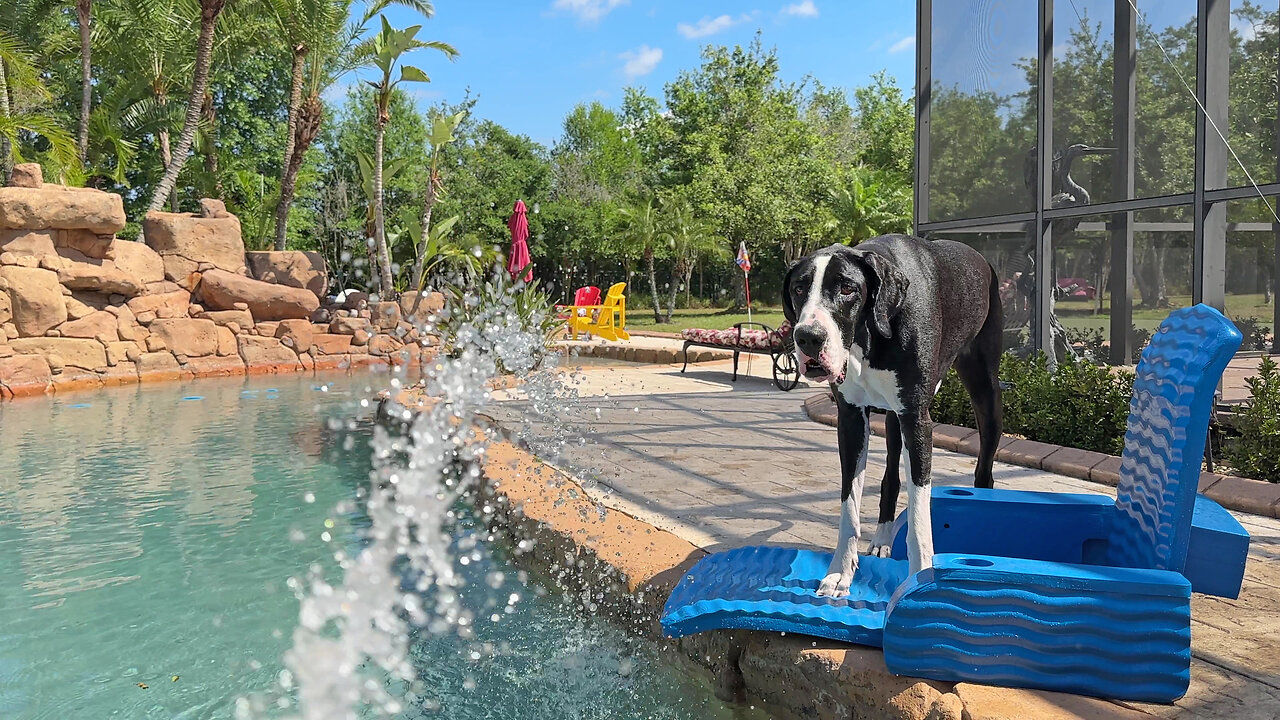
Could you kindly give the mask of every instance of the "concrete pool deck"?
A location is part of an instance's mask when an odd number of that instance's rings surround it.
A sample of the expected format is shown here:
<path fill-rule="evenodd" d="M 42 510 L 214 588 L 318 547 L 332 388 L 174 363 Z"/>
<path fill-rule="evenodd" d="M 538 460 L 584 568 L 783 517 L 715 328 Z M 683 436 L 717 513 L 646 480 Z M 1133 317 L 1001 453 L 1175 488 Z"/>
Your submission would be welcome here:
<path fill-rule="evenodd" d="M 678 366 L 596 368 L 584 373 L 578 391 L 588 398 L 580 408 L 588 444 L 573 447 L 558 464 L 597 480 L 586 489 L 591 497 L 624 517 L 661 530 L 699 550 L 714 551 L 745 544 L 772 543 L 828 548 L 834 545 L 838 512 L 838 470 L 834 429 L 808 419 L 801 403 L 823 389 L 805 384 L 790 393 L 779 392 L 763 376 L 771 370 L 767 358 L 755 357 L 748 377 L 730 383 L 726 361 L 701 364 L 682 375 Z M 1244 587 L 1238 601 L 1196 595 L 1193 600 L 1193 659 L 1191 689 L 1174 705 L 1104 702 L 1053 694 L 931 683 L 934 704 L 959 697 L 969 717 L 1001 717 L 995 710 L 978 712 L 978 696 L 1013 710 L 1007 717 L 1136 716 L 1140 713 L 1171 718 L 1273 718 L 1280 714 L 1280 562 L 1280 520 L 1236 512 L 1253 537 Z M 894 701 L 913 686 L 917 694 L 927 691 L 886 674 L 879 652 L 825 641 L 805 642 L 758 633 L 709 633 L 681 643 L 686 652 L 707 657 L 705 664 L 725 669 L 713 659 L 714 652 L 727 653 L 747 691 L 802 715 L 812 710 L 820 715 L 851 702 L 882 708 L 872 716 L 912 717 Z M 1109 486 L 1000 462 L 996 470 L 998 487 L 1115 494 Z M 934 461 L 935 483 L 970 485 L 974 459 L 938 448 Z M 868 477 L 879 478 L 886 449 L 882 440 L 873 437 Z M 804 704 L 775 681 L 779 674 L 794 683 L 797 672 L 806 679 Z M 873 524 L 878 486 L 872 482 L 863 503 L 865 528 Z M 675 553 L 649 558 L 676 571 Z M 825 701 L 808 697 L 818 691 L 827 694 Z M 1033 714 L 1031 702 L 1047 703 Z M 850 683 L 861 690 L 834 690 Z M 625 542 L 613 556 L 627 555 Z"/>

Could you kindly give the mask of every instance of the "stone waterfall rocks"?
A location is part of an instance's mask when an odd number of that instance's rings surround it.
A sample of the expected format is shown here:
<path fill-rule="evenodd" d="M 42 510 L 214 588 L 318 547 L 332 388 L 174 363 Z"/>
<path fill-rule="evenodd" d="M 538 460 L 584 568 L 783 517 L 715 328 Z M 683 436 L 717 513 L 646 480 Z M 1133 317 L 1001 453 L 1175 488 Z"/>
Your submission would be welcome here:
<path fill-rule="evenodd" d="M 64 322 L 67 318 L 66 304 L 57 274 L 48 270 L 15 266 L 0 266 L 0 291 L 7 292 L 10 302 L 13 323 L 22 337 L 43 336 L 47 331 Z"/>
<path fill-rule="evenodd" d="M 47 184 L 38 187 L 0 187 L 0 228 L 31 229 L 87 230 L 94 233 L 112 235 L 125 227 L 125 217 L 122 198 L 118 195 L 87 188 L 73 188 Z"/>
<path fill-rule="evenodd" d="M 245 254 L 249 274 L 256 279 L 297 288 L 307 289 L 319 297 L 324 297 L 327 290 L 327 274 L 325 261 L 319 253 L 306 251 L 253 251 Z"/>
<path fill-rule="evenodd" d="M 319 301 L 316 295 L 308 290 L 273 284 L 216 269 L 203 273 L 198 292 L 205 306 L 215 310 L 234 310 L 236 303 L 244 303 L 257 322 L 291 319 L 308 319 L 319 307 Z"/>
<path fill-rule="evenodd" d="M 187 213 L 168 213 L 155 211 L 147 214 L 144 223 L 144 234 L 147 244 L 162 257 L 166 279 L 182 284 L 191 274 L 200 270 L 203 263 L 229 273 L 243 275 L 246 271 L 244 247 L 239 219 L 229 214 L 224 217 L 207 218 Z"/>

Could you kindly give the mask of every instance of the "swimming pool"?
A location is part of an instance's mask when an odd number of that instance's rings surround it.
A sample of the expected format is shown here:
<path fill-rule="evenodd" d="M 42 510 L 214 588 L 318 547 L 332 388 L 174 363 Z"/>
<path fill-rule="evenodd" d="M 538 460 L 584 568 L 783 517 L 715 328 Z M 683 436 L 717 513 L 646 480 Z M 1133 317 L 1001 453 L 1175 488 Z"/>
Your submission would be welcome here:
<path fill-rule="evenodd" d="M 0 718 L 231 718 L 238 698 L 273 690 L 299 613 L 290 578 L 300 578 L 312 564 L 333 570 L 332 550 L 354 544 L 355 529 L 365 522 L 353 498 L 371 468 L 363 432 L 326 419 L 372 415 L 354 404 L 368 393 L 369 377 L 220 379 L 0 403 L 0 670 Z M 401 691 L 407 702 L 404 717 L 710 718 L 756 716 L 746 709 L 724 707 L 703 682 L 660 658 L 655 648 L 598 619 L 579 616 L 555 593 L 547 594 L 508 562 L 503 548 L 483 542 L 484 532 L 464 516 L 454 531 L 467 552 L 465 601 L 477 617 L 472 638 L 418 631 L 411 650 L 420 682 Z"/>

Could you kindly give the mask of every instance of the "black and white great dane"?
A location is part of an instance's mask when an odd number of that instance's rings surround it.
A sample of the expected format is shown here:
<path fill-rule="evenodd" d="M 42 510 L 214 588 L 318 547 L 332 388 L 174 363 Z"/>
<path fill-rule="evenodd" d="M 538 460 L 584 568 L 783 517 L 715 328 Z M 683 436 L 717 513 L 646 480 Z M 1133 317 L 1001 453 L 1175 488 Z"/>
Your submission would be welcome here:
<path fill-rule="evenodd" d="M 870 434 L 869 409 L 886 409 L 887 462 L 881 489 L 879 521 L 869 552 L 887 558 L 900 484 L 898 472 L 899 457 L 905 460 L 908 477 L 908 556 L 911 573 L 933 565 L 930 501 L 932 430 L 929 406 L 948 369 L 954 366 L 973 403 L 981 440 L 974 485 L 992 488 L 992 463 L 1002 428 L 1001 390 L 997 374 L 1003 333 L 997 275 L 982 254 L 959 242 L 887 234 L 854 246 L 834 245 L 801 259 L 789 269 L 784 281 L 784 314 L 793 327 L 797 361 L 807 378 L 831 383 L 838 410 L 838 442 L 842 476 L 840 524 L 836 551 L 818 594 L 836 597 L 846 595 L 858 564 L 859 518 Z"/>

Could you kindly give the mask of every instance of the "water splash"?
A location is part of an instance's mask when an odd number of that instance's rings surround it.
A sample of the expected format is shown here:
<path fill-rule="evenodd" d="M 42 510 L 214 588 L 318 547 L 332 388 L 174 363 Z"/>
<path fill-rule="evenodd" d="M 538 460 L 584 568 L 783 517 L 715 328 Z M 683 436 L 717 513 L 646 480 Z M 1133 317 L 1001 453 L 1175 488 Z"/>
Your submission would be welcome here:
<path fill-rule="evenodd" d="M 400 377 L 392 378 L 388 406 L 389 426 L 405 428 L 403 434 L 378 425 L 372 442 L 374 471 L 360 494 L 370 521 L 359 548 L 335 553 L 343 577 L 332 585 L 317 566 L 290 584 L 300 602 L 299 620 L 273 702 L 263 697 L 239 699 L 236 716 L 245 720 L 284 710 L 306 720 L 332 720 L 395 715 L 405 710 L 403 698 L 421 696 L 410 654 L 410 632 L 413 627 L 470 638 L 476 618 L 459 598 L 463 580 L 454 563 L 470 563 L 475 541 L 451 545 L 450 524 L 456 519 L 455 504 L 476 496 L 481 477 L 480 461 L 497 431 L 481 411 L 494 400 L 491 383 L 503 370 L 519 378 L 524 418 L 513 434 L 543 457 L 557 458 L 576 434 L 567 418 L 578 394 L 547 353 L 543 319 L 537 310 L 521 315 L 517 307 L 520 286 L 509 288 L 497 278 L 426 321 L 421 334 L 435 336 L 447 325 L 450 341 L 424 368 L 420 407 L 404 407 L 394 400 L 406 386 Z M 513 592 L 504 605 L 513 607 L 521 597 Z"/>

